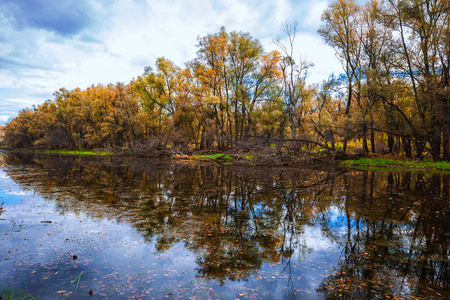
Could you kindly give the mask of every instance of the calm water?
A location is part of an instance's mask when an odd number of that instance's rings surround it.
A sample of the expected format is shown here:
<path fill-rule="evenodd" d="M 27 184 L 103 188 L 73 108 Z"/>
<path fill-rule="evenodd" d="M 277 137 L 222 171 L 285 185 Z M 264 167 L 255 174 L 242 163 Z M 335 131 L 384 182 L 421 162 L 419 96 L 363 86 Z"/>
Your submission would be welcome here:
<path fill-rule="evenodd" d="M 292 168 L 233 167 L 139 160 L 14 154 L 9 153 L 6 164 L 0 167 L 0 230 L 0 295 L 13 291 L 26 299 L 30 295 L 39 299 L 158 299 L 162 298 L 211 299 L 329 299 L 423 298 L 438 299 L 450 297 L 449 277 L 450 175 L 426 173 L 296 169 Z"/>

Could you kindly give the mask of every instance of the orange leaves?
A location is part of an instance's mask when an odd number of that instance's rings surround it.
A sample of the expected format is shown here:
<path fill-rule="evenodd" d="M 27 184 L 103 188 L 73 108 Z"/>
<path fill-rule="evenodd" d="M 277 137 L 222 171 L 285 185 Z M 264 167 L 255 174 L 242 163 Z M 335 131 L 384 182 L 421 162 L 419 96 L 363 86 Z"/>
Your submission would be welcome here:
<path fill-rule="evenodd" d="M 275 50 L 263 55 L 261 59 L 262 64 L 261 65 L 261 72 L 270 72 L 276 76 L 277 77 L 281 79 L 282 74 L 278 67 L 279 62 L 282 57 L 280 53 Z"/>

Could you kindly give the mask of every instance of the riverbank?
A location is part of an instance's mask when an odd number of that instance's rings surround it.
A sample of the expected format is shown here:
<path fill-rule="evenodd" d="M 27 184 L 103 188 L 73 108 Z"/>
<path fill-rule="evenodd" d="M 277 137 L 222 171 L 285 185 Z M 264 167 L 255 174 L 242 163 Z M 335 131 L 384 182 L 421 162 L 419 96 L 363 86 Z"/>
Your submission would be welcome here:
<path fill-rule="evenodd" d="M 164 150 L 152 153 L 152 155 L 139 154 L 127 149 L 119 149 L 114 151 L 106 150 L 94 150 L 90 151 L 80 150 L 35 150 L 31 151 L 25 150 L 10 150 L 8 151 L 19 152 L 69 155 L 90 156 L 106 156 L 125 157 L 171 159 L 177 161 L 192 161 L 216 163 L 223 165 L 259 165 L 282 166 L 296 166 L 300 165 L 304 166 L 319 165 L 338 165 L 353 168 L 367 170 L 385 170 L 397 169 L 420 170 L 428 170 L 450 172 L 450 162 L 435 162 L 426 159 L 421 161 L 379 157 L 366 158 L 360 157 L 356 154 L 342 153 L 338 157 L 327 154 L 320 154 L 312 152 L 304 152 L 297 155 L 292 155 L 268 153 L 261 154 L 251 153 L 221 152 L 195 152 L 189 155 L 175 153 L 169 150 Z"/>
<path fill-rule="evenodd" d="M 425 170 L 450 171 L 450 162 L 446 162 L 444 161 L 438 162 L 423 160 L 424 161 L 408 160 L 395 159 L 375 158 L 362 158 L 354 160 L 344 160 L 340 163 L 347 166 L 369 169 L 378 168 L 378 169 L 382 168 L 387 169 L 396 168 L 400 168 L 416 170 Z"/>
<path fill-rule="evenodd" d="M 101 156 L 114 155 L 114 152 L 110 151 L 95 151 L 75 150 L 45 150 L 43 151 L 32 151 L 35 152 L 52 153 L 59 154 L 78 155 L 82 155 Z"/>

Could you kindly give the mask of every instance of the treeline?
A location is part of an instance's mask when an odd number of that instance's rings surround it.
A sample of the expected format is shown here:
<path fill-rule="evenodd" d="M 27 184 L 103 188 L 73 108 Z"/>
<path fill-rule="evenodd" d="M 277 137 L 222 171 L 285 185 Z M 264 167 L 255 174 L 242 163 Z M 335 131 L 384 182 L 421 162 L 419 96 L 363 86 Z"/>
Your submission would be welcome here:
<path fill-rule="evenodd" d="M 446 0 L 404 0 L 370 1 L 361 6 L 350 0 L 337 0 L 322 15 L 322 24 L 319 32 L 326 42 L 333 47 L 342 64 L 345 75 L 342 83 L 347 93 L 343 100 L 345 108 L 343 117 L 356 126 L 347 126 L 343 139 L 350 139 L 359 134 L 362 138 L 364 153 L 368 152 L 367 135 L 373 142 L 375 132 L 386 132 L 388 148 L 392 151 L 396 144 L 410 158 L 414 151 L 417 158 L 421 158 L 424 151 L 430 152 L 434 160 L 450 160 L 450 98 L 449 87 L 450 45 L 450 2 Z"/>
<path fill-rule="evenodd" d="M 427 151 L 436 160 L 450 160 L 450 137 L 449 74 L 450 53 L 449 0 L 423 1 L 414 0 L 381 2 L 371 1 L 364 5 L 359 5 L 350 0 L 337 0 L 323 13 L 320 34 L 335 50 L 342 63 L 344 73 L 337 78 L 332 76 L 320 85 L 310 85 L 305 82 L 312 63 L 295 59 L 293 48 L 297 28 L 296 24 L 285 24 L 282 29 L 283 35 L 274 40 L 280 51 L 265 52 L 260 42 L 247 33 L 221 31 L 198 38 L 197 57 L 181 68 L 166 58 L 158 58 L 154 69 L 147 67 L 143 75 L 126 84 L 92 86 L 86 89 L 60 90 L 54 94 L 55 98 L 37 107 L 23 111 L 6 126 L 5 139 L 8 145 L 17 148 L 79 148 L 140 147 L 145 146 L 163 149 L 171 148 L 182 151 L 205 150 L 248 149 L 257 144 L 268 147 L 274 143 L 294 154 L 302 149 L 348 150 L 349 146 L 359 148 L 365 154 L 372 152 L 400 153 L 408 157 L 421 158 Z"/>

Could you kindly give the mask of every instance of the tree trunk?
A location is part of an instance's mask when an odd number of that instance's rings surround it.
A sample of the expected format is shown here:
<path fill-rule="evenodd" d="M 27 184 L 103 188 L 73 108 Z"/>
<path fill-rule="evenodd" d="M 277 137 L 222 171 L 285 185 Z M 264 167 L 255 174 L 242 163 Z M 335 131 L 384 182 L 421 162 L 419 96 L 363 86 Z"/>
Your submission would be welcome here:
<path fill-rule="evenodd" d="M 423 140 L 417 140 L 415 141 L 416 153 L 416 158 L 421 159 L 422 159 L 422 153 L 425 147 L 425 142 L 424 144 Z"/>
<path fill-rule="evenodd" d="M 402 138 L 403 144 L 403 149 L 407 158 L 412 158 L 412 154 L 411 147 L 410 139 L 404 138 Z"/>
<path fill-rule="evenodd" d="M 443 147 L 444 145 L 443 154 L 443 159 L 447 161 L 450 161 L 450 136 L 448 134 L 444 134 Z"/>
<path fill-rule="evenodd" d="M 369 150 L 368 151 L 367 135 L 367 131 L 365 127 L 363 130 L 363 152 L 365 157 L 367 155 Z"/>
<path fill-rule="evenodd" d="M 431 148 L 431 153 L 434 161 L 440 161 L 441 159 L 440 153 L 441 147 L 441 130 L 439 129 L 438 128 L 429 141 Z"/>
<path fill-rule="evenodd" d="M 294 120 L 293 107 L 289 108 L 289 117 L 288 115 L 290 130 L 291 128 L 291 137 L 294 141 L 296 138 L 295 122 Z"/>
<path fill-rule="evenodd" d="M 388 150 L 389 154 L 393 154 L 394 142 L 394 137 L 392 135 L 388 134 Z"/>
<path fill-rule="evenodd" d="M 371 139 L 370 137 L 371 143 L 371 151 L 373 154 L 376 153 L 375 140 L 375 133 L 373 128 L 371 131 Z"/>

